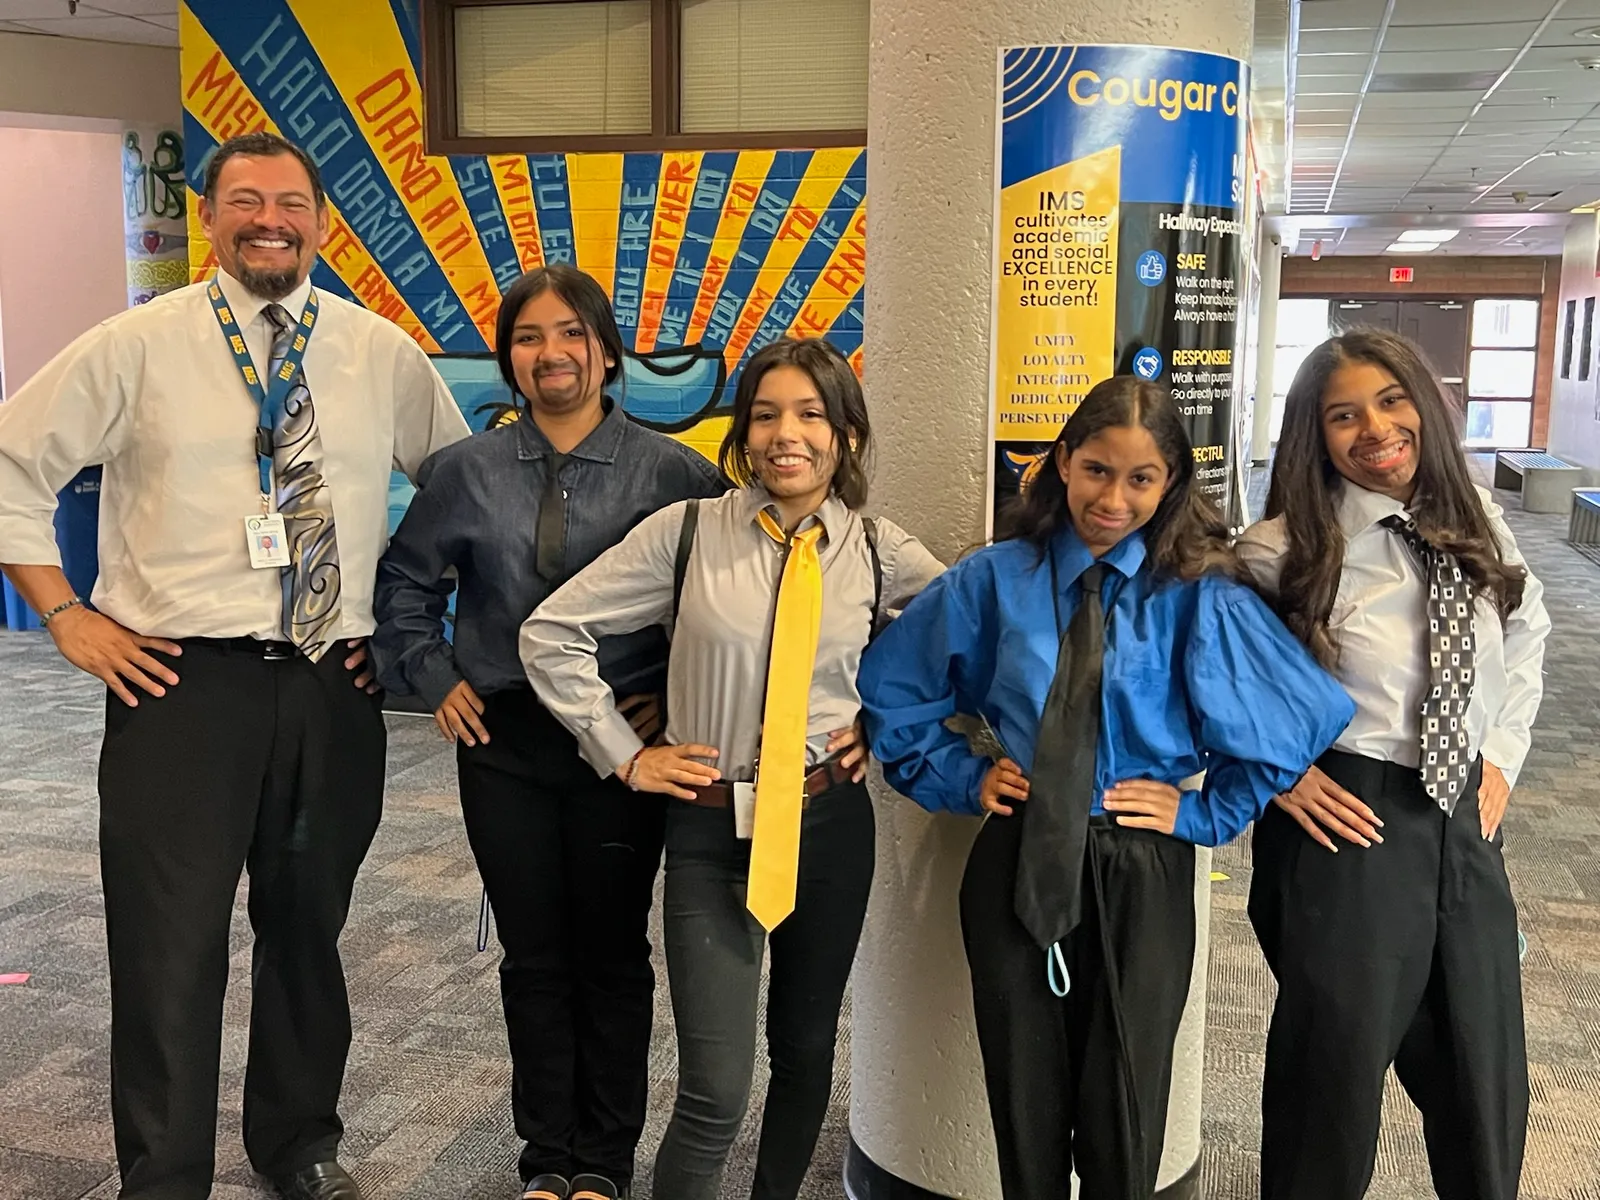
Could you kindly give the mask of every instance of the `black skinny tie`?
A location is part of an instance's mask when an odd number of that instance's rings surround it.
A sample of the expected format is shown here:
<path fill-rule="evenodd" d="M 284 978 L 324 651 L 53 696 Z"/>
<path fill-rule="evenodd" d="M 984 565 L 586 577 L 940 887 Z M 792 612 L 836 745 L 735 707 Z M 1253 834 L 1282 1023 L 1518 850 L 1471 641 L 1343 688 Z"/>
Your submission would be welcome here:
<path fill-rule="evenodd" d="M 549 456 L 547 484 L 540 506 L 536 529 L 536 569 L 541 578 L 553 586 L 563 573 L 565 566 L 566 495 L 561 480 L 561 473 L 568 460 L 568 455 L 553 453 Z"/>
<path fill-rule="evenodd" d="M 1081 574 L 1081 601 L 1060 641 L 1057 664 L 1039 727 L 1028 801 L 1022 807 L 1022 833 L 1014 903 L 1017 916 L 1042 950 L 1049 950 L 1078 925 L 1081 908 L 1081 881 L 1093 794 L 1100 717 L 1105 618 L 1100 591 L 1106 568 L 1097 562 Z"/>

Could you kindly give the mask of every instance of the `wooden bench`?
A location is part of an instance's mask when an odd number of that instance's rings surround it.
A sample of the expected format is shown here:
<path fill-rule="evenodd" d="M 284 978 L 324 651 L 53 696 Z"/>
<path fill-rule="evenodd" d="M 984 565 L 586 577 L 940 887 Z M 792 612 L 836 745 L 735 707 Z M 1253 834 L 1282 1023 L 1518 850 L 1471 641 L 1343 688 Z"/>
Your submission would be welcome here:
<path fill-rule="evenodd" d="M 1566 514 L 1571 511 L 1573 490 L 1584 485 L 1586 473 L 1583 468 L 1568 463 L 1541 450 L 1500 451 L 1496 454 L 1494 484 L 1496 488 L 1521 491 L 1524 511 Z"/>
<path fill-rule="evenodd" d="M 1579 488 L 1572 492 L 1572 508 L 1569 523 L 1568 542 L 1576 551 L 1600 564 L 1600 488 Z"/>

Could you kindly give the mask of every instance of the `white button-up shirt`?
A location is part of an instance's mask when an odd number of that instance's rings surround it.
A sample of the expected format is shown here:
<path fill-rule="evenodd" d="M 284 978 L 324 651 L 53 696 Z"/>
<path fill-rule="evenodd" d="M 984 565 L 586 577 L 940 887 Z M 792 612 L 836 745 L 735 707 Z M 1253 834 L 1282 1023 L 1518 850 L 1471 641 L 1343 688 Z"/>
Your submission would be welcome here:
<path fill-rule="evenodd" d="M 0 407 L 0 563 L 60 565 L 52 522 L 57 494 L 84 465 L 103 463 L 95 607 L 138 634 L 166 637 L 283 637 L 281 571 L 251 568 L 243 519 L 260 511 L 256 401 L 244 382 L 201 282 L 110 318 L 76 340 Z M 388 496 L 392 469 L 412 476 L 428 455 L 470 433 L 448 389 L 423 351 L 397 325 L 335 296 L 320 294 L 320 312 L 302 364 L 315 408 L 341 566 L 340 638 L 371 634 L 374 571 L 388 540 Z M 222 288 L 259 372 L 267 370 L 271 339 L 264 301 L 221 272 Z M 309 280 L 280 303 L 297 320 L 310 290 Z"/>
<path fill-rule="evenodd" d="M 1357 705 L 1356 715 L 1334 745 L 1339 750 L 1412 767 L 1420 762 L 1420 711 L 1430 686 L 1427 614 L 1429 583 L 1420 560 L 1399 534 L 1379 524 L 1386 516 L 1410 514 L 1399 501 L 1349 484 L 1339 486 L 1337 518 L 1346 540 L 1344 566 L 1328 625 L 1341 654 L 1333 672 Z M 1542 599 L 1543 585 L 1529 572 L 1521 605 L 1502 622 L 1491 600 L 1479 595 L 1474 608 L 1475 679 L 1466 719 L 1470 751 L 1500 768 L 1513 786 L 1531 745 L 1531 728 L 1542 697 L 1542 659 L 1550 624 Z M 1252 525 L 1239 539 L 1238 551 L 1264 592 L 1275 596 L 1288 541 L 1282 517 Z M 1500 509 L 1486 490 L 1478 489 L 1489 523 L 1507 561 L 1525 565 Z"/>

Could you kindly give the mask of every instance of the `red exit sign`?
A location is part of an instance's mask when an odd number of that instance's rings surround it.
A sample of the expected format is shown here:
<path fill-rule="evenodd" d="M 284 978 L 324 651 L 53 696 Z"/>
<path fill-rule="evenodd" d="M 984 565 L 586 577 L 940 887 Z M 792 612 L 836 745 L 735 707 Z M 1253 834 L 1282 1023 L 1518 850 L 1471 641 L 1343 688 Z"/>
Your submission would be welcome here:
<path fill-rule="evenodd" d="M 1389 281 L 1393 284 L 1408 284 L 1414 281 L 1414 268 L 1409 266 L 1403 267 L 1391 267 L 1389 273 Z"/>

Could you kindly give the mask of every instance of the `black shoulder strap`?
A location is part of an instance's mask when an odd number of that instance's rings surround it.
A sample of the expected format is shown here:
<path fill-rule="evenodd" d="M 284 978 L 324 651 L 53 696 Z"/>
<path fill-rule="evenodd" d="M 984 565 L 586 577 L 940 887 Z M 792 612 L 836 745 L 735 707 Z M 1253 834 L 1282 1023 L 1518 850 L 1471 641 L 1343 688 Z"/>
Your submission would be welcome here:
<path fill-rule="evenodd" d="M 687 501 L 675 556 L 673 596 L 673 615 L 676 620 L 689 561 L 696 536 L 700 501 L 696 498 L 692 498 Z"/>
<path fill-rule="evenodd" d="M 861 519 L 872 567 L 874 580 L 874 593 L 869 634 L 869 642 L 876 637 L 879 630 L 883 585 L 883 573 L 878 544 L 878 530 L 873 518 L 863 516 Z"/>

